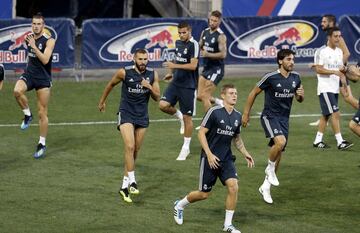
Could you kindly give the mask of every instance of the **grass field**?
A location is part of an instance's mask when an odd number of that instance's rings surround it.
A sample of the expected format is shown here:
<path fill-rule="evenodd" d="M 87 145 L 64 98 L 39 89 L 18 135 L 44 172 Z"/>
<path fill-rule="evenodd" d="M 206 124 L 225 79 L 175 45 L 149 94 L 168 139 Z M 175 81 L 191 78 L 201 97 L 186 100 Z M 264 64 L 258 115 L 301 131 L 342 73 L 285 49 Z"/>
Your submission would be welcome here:
<path fill-rule="evenodd" d="M 24 132 L 10 124 L 20 124 L 23 115 L 12 96 L 13 82 L 8 82 L 0 94 L 0 232 L 157 232 L 220 232 L 223 224 L 226 189 L 218 182 L 208 200 L 191 205 L 184 211 L 184 224 L 178 227 L 173 220 L 173 202 L 198 187 L 198 170 L 200 146 L 194 131 L 191 147 L 191 156 L 184 162 L 175 161 L 182 144 L 182 137 L 178 133 L 179 122 L 173 121 L 151 122 L 136 166 L 136 175 L 141 194 L 133 198 L 134 204 L 125 204 L 117 193 L 122 177 L 123 158 L 121 138 L 114 124 L 64 125 L 50 125 L 47 141 L 47 157 L 41 160 L 33 160 L 32 155 L 38 140 L 38 127 L 34 126 Z M 292 114 L 304 114 L 304 116 L 291 118 L 289 143 L 283 158 L 279 175 L 280 186 L 272 189 L 273 205 L 264 203 L 257 189 L 263 181 L 268 149 L 259 120 L 255 118 L 262 108 L 263 94 L 257 98 L 252 113 L 251 126 L 242 130 L 242 137 L 249 152 L 253 155 L 256 165 L 255 169 L 248 169 L 244 160 L 240 156 L 236 162 L 240 179 L 239 199 L 233 222 L 244 233 L 314 233 L 329 233 L 360 232 L 360 140 L 346 128 L 351 115 L 344 115 L 341 120 L 343 137 L 355 144 L 349 151 L 338 151 L 330 127 L 326 130 L 325 140 L 333 147 L 327 150 L 317 150 L 311 147 L 317 129 L 307 125 L 319 117 L 307 115 L 319 113 L 319 105 L 316 93 L 316 80 L 312 77 L 304 77 L 303 82 L 305 89 L 305 102 L 301 104 L 294 102 Z M 79 83 L 55 80 L 49 110 L 50 123 L 115 121 L 120 96 L 119 89 L 113 90 L 107 102 L 107 111 L 101 114 L 97 109 L 98 100 L 106 83 L 105 81 Z M 247 95 L 258 79 L 244 78 L 233 80 L 226 80 L 222 83 L 233 82 L 238 88 L 239 99 L 237 107 L 241 112 Z M 152 101 L 150 107 L 151 120 L 171 118 L 160 112 Z M 31 108 L 35 117 L 33 124 L 37 122 L 35 95 L 32 91 L 29 96 Z M 344 114 L 356 112 L 340 98 L 340 108 Z M 352 84 L 355 97 L 360 96 L 360 84 Z M 199 102 L 197 119 L 202 117 L 203 111 Z M 162 83 L 162 92 L 167 84 Z"/>

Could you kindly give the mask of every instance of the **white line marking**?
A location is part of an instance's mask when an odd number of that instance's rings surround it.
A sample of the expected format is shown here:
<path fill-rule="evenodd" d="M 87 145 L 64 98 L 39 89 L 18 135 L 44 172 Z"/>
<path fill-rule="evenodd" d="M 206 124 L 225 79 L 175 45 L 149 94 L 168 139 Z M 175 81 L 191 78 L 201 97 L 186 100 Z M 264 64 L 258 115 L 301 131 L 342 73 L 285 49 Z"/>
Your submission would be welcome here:
<path fill-rule="evenodd" d="M 71 126 L 90 125 L 105 125 L 112 124 L 114 125 L 118 123 L 115 121 L 90 121 L 88 122 L 67 122 L 53 123 L 49 123 L 49 126 Z M 293 114 L 289 116 L 291 117 L 289 118 L 309 117 L 319 117 L 322 115 L 320 114 Z M 177 122 L 178 120 L 179 119 L 170 118 L 167 118 L 163 119 L 155 119 L 149 121 L 151 122 Z M 0 127 L 20 127 L 20 123 L 17 124 L 11 123 L 7 124 L 0 124 Z M 354 113 L 341 113 L 341 116 L 350 116 L 354 115 Z M 204 118 L 193 118 L 193 121 L 200 121 Z M 260 118 L 260 116 L 252 116 L 249 118 Z M 29 126 L 39 126 L 39 124 L 32 124 Z"/>

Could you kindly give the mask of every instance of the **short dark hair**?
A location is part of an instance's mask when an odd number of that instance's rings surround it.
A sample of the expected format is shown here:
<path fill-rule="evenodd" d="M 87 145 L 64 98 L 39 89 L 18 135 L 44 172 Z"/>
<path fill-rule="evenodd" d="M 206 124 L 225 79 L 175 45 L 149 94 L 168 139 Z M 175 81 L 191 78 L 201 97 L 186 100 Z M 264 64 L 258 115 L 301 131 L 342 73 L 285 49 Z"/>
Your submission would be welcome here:
<path fill-rule="evenodd" d="M 186 28 L 191 29 L 191 27 L 189 23 L 185 21 L 183 21 L 179 23 L 178 26 L 179 30 L 181 28 Z"/>
<path fill-rule="evenodd" d="M 236 87 L 232 84 L 224 84 L 221 89 L 221 93 L 224 94 L 225 94 L 227 90 L 231 88 L 235 88 L 236 90 Z"/>
<path fill-rule="evenodd" d="M 340 31 L 340 28 L 338 27 L 334 27 L 327 29 L 326 33 L 327 31 L 327 36 L 332 36 L 332 34 L 336 31 Z"/>
<path fill-rule="evenodd" d="M 282 49 L 278 51 L 276 60 L 280 69 L 281 65 L 279 62 L 279 61 L 284 59 L 286 57 L 292 54 L 293 55 L 295 55 L 295 52 L 293 50 L 289 49 Z"/>
<path fill-rule="evenodd" d="M 32 19 L 42 19 L 44 23 L 45 21 L 45 20 L 42 14 L 40 13 L 42 12 L 39 12 L 32 16 Z"/>
<path fill-rule="evenodd" d="M 325 18 L 327 18 L 328 21 L 333 23 L 334 26 L 336 23 L 336 17 L 334 15 L 330 14 L 326 14 L 322 16 Z"/>
<path fill-rule="evenodd" d="M 139 53 L 143 54 L 147 54 L 149 52 L 147 50 L 142 48 L 139 48 L 135 50 L 134 55 L 135 56 L 137 56 L 135 55 Z"/>
<path fill-rule="evenodd" d="M 216 10 L 214 11 L 212 11 L 210 15 L 211 16 L 218 17 L 216 18 L 221 18 L 222 17 L 222 13 L 220 11 Z"/>

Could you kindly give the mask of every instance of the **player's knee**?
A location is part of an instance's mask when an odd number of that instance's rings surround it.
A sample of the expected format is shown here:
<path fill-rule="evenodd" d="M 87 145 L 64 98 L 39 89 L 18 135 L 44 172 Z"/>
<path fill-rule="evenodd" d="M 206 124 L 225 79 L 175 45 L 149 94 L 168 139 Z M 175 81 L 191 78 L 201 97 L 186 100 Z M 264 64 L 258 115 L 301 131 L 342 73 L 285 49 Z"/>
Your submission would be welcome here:
<path fill-rule="evenodd" d="M 21 97 L 20 96 L 24 93 L 22 91 L 16 88 L 14 88 L 13 94 L 15 98 Z"/>
<path fill-rule="evenodd" d="M 279 138 L 277 141 L 276 139 L 275 146 L 276 146 L 280 149 L 278 150 L 281 150 L 285 147 L 286 143 L 287 142 L 285 137 L 283 137 Z"/>
<path fill-rule="evenodd" d="M 165 101 L 160 100 L 159 103 L 159 109 L 163 111 L 165 111 L 168 107 L 168 103 Z"/>
<path fill-rule="evenodd" d="M 238 185 L 237 181 L 235 181 L 228 184 L 228 189 L 229 193 L 230 193 L 234 194 L 238 192 Z"/>
<path fill-rule="evenodd" d="M 40 109 L 38 112 L 38 114 L 39 120 L 43 120 L 47 119 L 47 111 L 44 109 Z"/>
<path fill-rule="evenodd" d="M 124 150 L 133 154 L 135 151 L 135 146 L 131 144 L 127 144 L 127 146 L 126 144 L 124 148 L 126 149 Z"/>
<path fill-rule="evenodd" d="M 200 196 L 201 200 L 204 200 L 208 198 L 210 194 L 210 192 L 200 192 Z"/>
<path fill-rule="evenodd" d="M 356 123 L 356 121 L 355 123 L 352 119 L 349 123 L 349 128 L 354 131 L 358 125 Z"/>

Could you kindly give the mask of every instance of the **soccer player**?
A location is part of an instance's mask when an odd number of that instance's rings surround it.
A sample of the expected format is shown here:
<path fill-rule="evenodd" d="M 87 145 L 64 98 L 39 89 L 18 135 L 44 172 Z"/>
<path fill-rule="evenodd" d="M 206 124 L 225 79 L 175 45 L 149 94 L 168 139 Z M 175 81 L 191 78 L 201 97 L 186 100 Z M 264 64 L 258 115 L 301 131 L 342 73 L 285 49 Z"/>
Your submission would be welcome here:
<path fill-rule="evenodd" d="M 270 148 L 268 159 L 268 164 L 265 170 L 265 179 L 259 190 L 262 195 L 265 202 L 270 204 L 274 203 L 273 202 L 270 192 L 271 185 L 278 186 L 279 182 L 276 173 L 278 171 L 282 153 L 287 145 L 289 124 L 289 117 L 294 95 L 298 102 L 302 102 L 304 99 L 304 91 L 299 74 L 293 71 L 294 63 L 294 52 L 289 49 L 281 49 L 277 54 L 277 61 L 279 69 L 273 72 L 267 73 L 257 84 L 250 93 L 248 97 L 242 118 L 243 127 L 246 127 L 249 121 L 250 111 L 258 94 L 265 90 L 265 95 L 264 108 L 261 117 L 261 123 L 267 138 L 270 138 L 269 144 Z"/>
<path fill-rule="evenodd" d="M 159 79 L 157 72 L 152 69 L 147 67 L 148 61 L 148 54 L 146 50 L 142 49 L 137 49 L 134 54 L 134 65 L 119 69 L 108 83 L 105 88 L 99 102 L 98 107 L 101 112 L 105 111 L 105 105 L 107 97 L 114 87 L 122 81 L 121 98 L 118 114 L 118 124 L 117 128 L 121 133 L 124 144 L 124 175 L 122 185 L 119 192 L 125 202 L 131 203 L 132 201 L 130 194 L 139 194 L 139 190 L 135 178 L 135 162 L 142 144 L 146 130 L 149 124 L 148 107 L 149 97 L 151 96 L 154 101 L 159 101 L 160 97 Z"/>
<path fill-rule="evenodd" d="M 234 108 L 237 101 L 237 91 L 233 84 L 225 84 L 221 90 L 221 96 L 223 100 L 224 106 L 215 106 L 209 109 L 202 121 L 200 129 L 198 133 L 198 137 L 202 147 L 200 159 L 200 166 L 199 189 L 191 192 L 182 199 L 175 202 L 174 207 L 174 218 L 176 223 L 180 225 L 183 224 L 183 210 L 188 204 L 207 199 L 212 189 L 216 182 L 217 178 L 227 187 L 228 192 L 225 204 L 226 211 L 223 231 L 227 232 L 240 233 L 232 224 L 232 220 L 237 201 L 238 187 L 237 174 L 233 159 L 231 148 L 231 142 L 233 141 L 236 147 L 244 156 L 247 162 L 248 167 L 254 167 L 254 161 L 251 155 L 248 153 L 240 136 L 241 126 L 241 113 Z"/>
<path fill-rule="evenodd" d="M 200 54 L 203 58 L 203 64 L 204 66 L 203 71 L 199 78 L 198 83 L 198 100 L 202 101 L 204 107 L 205 113 L 211 106 L 211 102 L 215 102 L 216 104 L 220 104 L 223 102 L 217 98 L 211 97 L 216 88 L 219 82 L 223 79 L 224 75 L 224 60 L 226 56 L 227 52 L 226 43 L 226 36 L 220 28 L 221 21 L 222 15 L 218 10 L 211 12 L 208 22 L 209 27 L 202 31 L 199 43 L 201 49 Z"/>
<path fill-rule="evenodd" d="M 5 72 L 3 64 L 0 64 L 0 91 L 2 89 L 3 83 Z"/>
<path fill-rule="evenodd" d="M 28 49 L 28 63 L 25 71 L 15 84 L 14 93 L 16 100 L 24 114 L 24 118 L 21 124 L 21 129 L 24 130 L 28 128 L 33 118 L 33 116 L 30 110 L 25 92 L 35 89 L 36 90 L 38 111 L 39 118 L 40 138 L 35 152 L 33 157 L 37 159 L 45 156 L 46 144 L 46 138 L 48 131 L 48 118 L 47 114 L 50 95 L 50 89 L 52 85 L 51 80 L 52 80 L 51 76 L 52 54 L 55 44 L 55 40 L 49 35 L 44 32 L 45 23 L 43 15 L 38 14 L 33 16 L 32 21 L 32 33 L 26 37 L 26 42 Z"/>
<path fill-rule="evenodd" d="M 174 62 L 168 61 L 163 63 L 163 67 L 173 70 L 173 78 L 160 100 L 159 107 L 162 111 L 168 114 L 173 115 L 179 119 L 182 125 L 180 131 L 180 133 L 184 134 L 184 140 L 182 148 L 176 160 L 185 160 L 190 153 L 190 144 L 193 127 L 192 116 L 194 116 L 196 112 L 196 92 L 198 69 L 199 43 L 191 36 L 191 26 L 186 22 L 180 22 L 178 25 L 178 31 L 180 39 L 176 41 L 176 49 L 175 60 Z M 178 101 L 179 103 L 180 111 L 174 107 Z"/>
<path fill-rule="evenodd" d="M 328 148 L 329 146 L 323 142 L 323 135 L 328 121 L 331 115 L 331 122 L 337 143 L 338 150 L 345 150 L 351 147 L 353 144 L 343 139 L 340 130 L 340 116 L 338 104 L 338 95 L 341 88 L 346 93 L 347 86 L 346 79 L 344 74 L 343 57 L 343 51 L 338 47 L 341 36 L 340 28 L 334 27 L 327 30 L 328 43 L 326 47 L 324 46 L 317 50 L 314 57 L 315 63 L 315 69 L 317 73 L 318 84 L 317 87 L 317 93 L 319 97 L 322 114 L 315 139 L 312 145 L 317 148 Z"/>
<path fill-rule="evenodd" d="M 327 14 L 322 17 L 321 26 L 322 31 L 326 33 L 327 30 L 336 26 L 336 19 L 335 15 Z M 348 82 L 346 83 L 348 84 L 346 89 L 340 89 L 340 92 L 343 97 L 345 101 L 353 106 L 356 104 L 357 100 L 353 97 L 352 93 L 351 88 Z M 344 37 L 340 37 L 338 47 L 342 50 L 343 56 L 343 62 L 346 67 L 346 65 L 350 56 L 350 52 L 343 38 Z M 321 124 L 324 124 L 323 119 L 320 118 L 318 121 L 310 123 L 310 125 L 317 126 L 321 123 L 319 122 L 322 121 Z M 311 64 L 309 67 L 314 68 L 316 64 Z M 324 47 L 318 48 L 320 49 L 327 46 L 322 46 Z M 327 39 L 326 44 L 328 44 L 328 40 Z"/>

